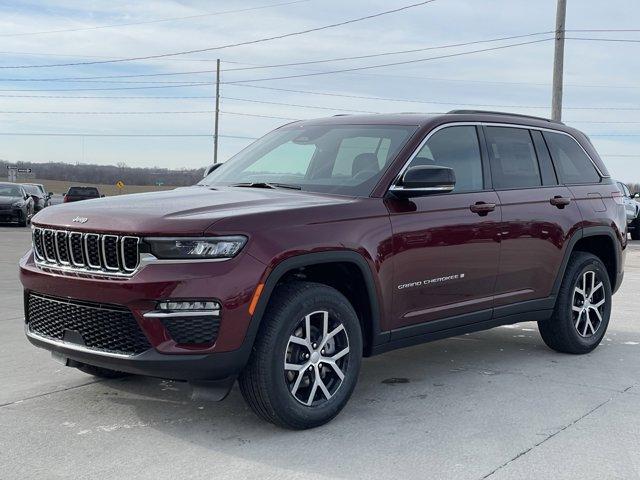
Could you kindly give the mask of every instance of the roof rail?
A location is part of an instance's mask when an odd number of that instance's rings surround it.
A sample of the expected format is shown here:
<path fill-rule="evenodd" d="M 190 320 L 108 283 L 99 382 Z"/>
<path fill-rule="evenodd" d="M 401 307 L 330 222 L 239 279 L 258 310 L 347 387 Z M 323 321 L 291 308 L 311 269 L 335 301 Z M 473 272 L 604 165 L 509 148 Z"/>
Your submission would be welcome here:
<path fill-rule="evenodd" d="M 446 113 L 451 114 L 485 114 L 507 116 L 532 119 L 544 121 L 552 123 L 564 124 L 562 122 L 542 117 L 535 116 L 523 114 L 519 114 L 506 112 L 493 111 L 477 110 L 466 110 L 463 109 L 459 110 L 453 110 Z"/>

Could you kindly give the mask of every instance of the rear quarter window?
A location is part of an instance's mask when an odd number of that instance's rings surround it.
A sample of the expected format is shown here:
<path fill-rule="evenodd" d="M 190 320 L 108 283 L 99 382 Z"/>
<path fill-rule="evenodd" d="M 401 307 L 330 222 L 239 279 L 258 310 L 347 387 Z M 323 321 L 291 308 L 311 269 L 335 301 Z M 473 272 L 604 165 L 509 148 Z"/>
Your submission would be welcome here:
<path fill-rule="evenodd" d="M 543 135 L 548 146 L 561 183 L 570 184 L 599 183 L 601 179 L 592 162 L 582 148 L 573 138 L 568 135 L 544 131 Z"/>

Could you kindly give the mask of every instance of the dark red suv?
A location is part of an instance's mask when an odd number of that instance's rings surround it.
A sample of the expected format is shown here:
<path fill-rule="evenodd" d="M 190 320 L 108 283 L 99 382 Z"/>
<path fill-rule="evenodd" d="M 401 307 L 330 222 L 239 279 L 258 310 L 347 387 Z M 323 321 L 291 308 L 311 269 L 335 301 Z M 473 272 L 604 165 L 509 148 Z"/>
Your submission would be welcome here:
<path fill-rule="evenodd" d="M 544 342 L 557 351 L 577 354 L 591 352 L 601 342 L 609 322 L 612 295 L 622 282 L 627 223 L 622 196 L 588 138 L 579 131 L 545 119 L 490 112 L 457 111 L 437 116 L 407 114 L 334 117 L 288 124 L 263 137 L 211 173 L 197 186 L 172 191 L 122 196 L 47 208 L 33 218 L 33 249 L 19 262 L 25 291 L 26 333 L 32 344 L 50 350 L 58 360 L 91 374 L 108 377 L 128 373 L 190 381 L 196 394 L 223 397 L 237 378 L 244 398 L 260 417 L 285 427 L 301 429 L 321 425 L 340 413 L 355 387 L 362 357 L 429 341 L 516 322 L 537 321 Z"/>

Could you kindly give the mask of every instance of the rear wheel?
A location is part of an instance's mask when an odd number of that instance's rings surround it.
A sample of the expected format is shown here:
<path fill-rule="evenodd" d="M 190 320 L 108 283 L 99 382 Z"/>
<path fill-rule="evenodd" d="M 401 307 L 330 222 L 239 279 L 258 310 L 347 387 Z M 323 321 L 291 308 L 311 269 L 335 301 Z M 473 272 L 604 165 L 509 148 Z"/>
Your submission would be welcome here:
<path fill-rule="evenodd" d="M 558 296 L 552 318 L 546 321 L 539 322 L 539 330 L 544 341 L 550 348 L 563 353 L 580 354 L 588 353 L 597 347 L 604 336 L 609 323 L 612 301 L 612 294 L 609 276 L 605 266 L 599 258 L 591 254 L 583 252 L 575 252 L 569 261 Z"/>
<path fill-rule="evenodd" d="M 121 378 L 129 375 L 127 373 L 108 369 L 91 365 L 85 364 L 79 364 L 76 368 L 81 371 L 87 374 L 92 375 L 96 377 L 107 379 L 112 379 Z"/>
<path fill-rule="evenodd" d="M 305 429 L 320 426 L 335 417 L 347 403 L 356 384 L 362 356 L 362 333 L 357 316 L 348 300 L 338 291 L 325 285 L 309 282 L 292 282 L 278 287 L 273 296 L 264 317 L 252 355 L 247 366 L 239 378 L 239 384 L 243 397 L 258 416 L 281 427 L 296 429 Z"/>

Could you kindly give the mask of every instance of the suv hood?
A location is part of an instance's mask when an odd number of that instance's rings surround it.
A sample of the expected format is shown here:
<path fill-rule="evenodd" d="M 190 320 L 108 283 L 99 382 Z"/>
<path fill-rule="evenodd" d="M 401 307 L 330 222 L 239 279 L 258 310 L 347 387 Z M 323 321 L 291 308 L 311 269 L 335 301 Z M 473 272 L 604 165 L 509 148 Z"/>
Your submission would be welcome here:
<path fill-rule="evenodd" d="M 68 229 L 76 231 L 94 231 L 121 234 L 154 235 L 201 235 L 218 220 L 243 215 L 260 214 L 309 207 L 350 203 L 353 198 L 281 189 L 267 189 L 240 187 L 200 187 L 194 186 L 167 191 L 117 196 L 56 205 L 43 210 L 33 217 L 34 225 Z"/>

